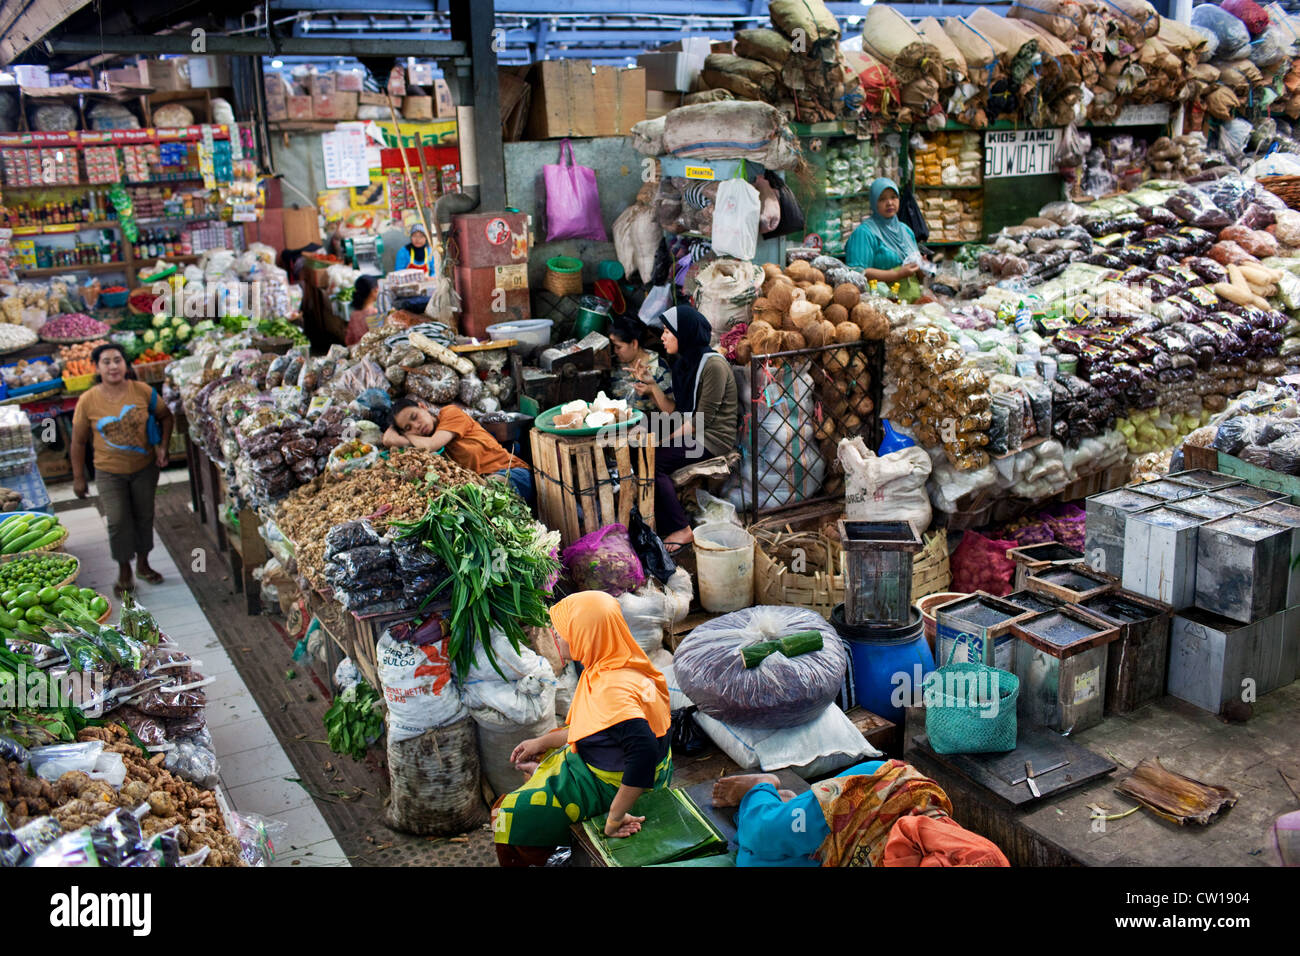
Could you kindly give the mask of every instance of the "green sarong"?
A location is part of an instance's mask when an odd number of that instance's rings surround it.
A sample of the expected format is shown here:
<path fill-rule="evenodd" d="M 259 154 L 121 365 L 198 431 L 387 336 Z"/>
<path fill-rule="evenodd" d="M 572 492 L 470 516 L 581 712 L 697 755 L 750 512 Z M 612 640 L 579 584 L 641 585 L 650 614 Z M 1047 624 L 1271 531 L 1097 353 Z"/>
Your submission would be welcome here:
<path fill-rule="evenodd" d="M 622 772 L 599 770 L 587 764 L 567 746 L 551 751 L 539 765 L 533 776 L 521 788 L 506 795 L 498 808 L 494 822 L 494 841 L 501 844 L 550 847 L 570 844 L 570 825 L 607 812 L 622 783 Z M 667 788 L 672 780 L 671 751 L 656 768 L 653 789 Z"/>

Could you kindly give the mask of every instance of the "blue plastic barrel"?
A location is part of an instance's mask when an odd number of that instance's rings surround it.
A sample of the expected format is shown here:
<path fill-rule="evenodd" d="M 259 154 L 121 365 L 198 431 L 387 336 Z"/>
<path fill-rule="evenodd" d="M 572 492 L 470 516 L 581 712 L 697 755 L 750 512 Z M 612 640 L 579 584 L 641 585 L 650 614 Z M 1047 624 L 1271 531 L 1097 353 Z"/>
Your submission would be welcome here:
<path fill-rule="evenodd" d="M 909 703 L 919 699 L 923 677 L 936 667 L 924 632 L 920 609 L 912 605 L 910 620 L 906 625 L 877 626 L 869 624 L 851 625 L 846 622 L 842 604 L 832 611 L 831 622 L 849 649 L 856 703 L 871 712 L 902 726 L 904 712 L 898 701 Z"/>

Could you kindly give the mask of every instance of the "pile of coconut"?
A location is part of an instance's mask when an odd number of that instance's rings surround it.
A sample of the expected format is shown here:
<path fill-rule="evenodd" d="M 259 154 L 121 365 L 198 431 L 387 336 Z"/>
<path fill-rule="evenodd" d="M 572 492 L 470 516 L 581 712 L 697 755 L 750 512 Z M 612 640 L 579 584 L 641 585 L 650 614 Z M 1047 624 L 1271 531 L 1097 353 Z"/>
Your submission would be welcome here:
<path fill-rule="evenodd" d="M 888 318 L 863 299 L 859 286 L 846 282 L 831 287 L 823 272 L 804 260 L 794 260 L 784 271 L 776 264 L 764 264 L 765 281 L 753 305 L 752 318 L 744 340 L 737 345 L 736 355 L 742 365 L 753 355 L 763 355 L 806 348 L 852 343 L 864 339 L 884 339 L 890 330 Z"/>

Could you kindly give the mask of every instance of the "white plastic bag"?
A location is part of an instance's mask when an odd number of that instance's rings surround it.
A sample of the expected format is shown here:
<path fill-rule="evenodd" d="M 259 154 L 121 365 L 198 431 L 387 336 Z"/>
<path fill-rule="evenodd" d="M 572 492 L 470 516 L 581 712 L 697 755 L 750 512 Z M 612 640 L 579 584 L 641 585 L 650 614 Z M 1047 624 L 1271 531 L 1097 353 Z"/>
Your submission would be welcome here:
<path fill-rule="evenodd" d="M 721 335 L 735 325 L 749 322 L 753 303 L 757 299 L 765 277 L 762 268 L 752 263 L 718 258 L 701 269 L 697 277 L 698 287 L 696 298 L 697 309 L 708 319 L 715 334 Z M 718 234 L 715 218 L 715 236 Z"/>
<path fill-rule="evenodd" d="M 668 685 L 670 711 L 676 711 L 683 708 L 693 706 L 693 702 L 687 697 L 678 684 L 673 663 L 673 654 L 665 648 L 660 648 L 650 655 L 651 662 L 663 675 Z"/>
<path fill-rule="evenodd" d="M 700 509 L 700 513 L 695 522 L 697 527 L 705 524 L 728 523 L 735 524 L 743 527 L 734 504 L 726 500 L 718 498 L 701 488 L 696 490 L 696 501 Z"/>
<path fill-rule="evenodd" d="M 711 241 L 715 253 L 720 256 L 730 256 L 747 261 L 752 260 L 756 253 L 761 206 L 758 190 L 742 179 L 728 179 L 719 184 L 712 227 Z"/>
<path fill-rule="evenodd" d="M 654 286 L 647 294 L 638 313 L 639 318 L 644 322 L 656 325 L 660 324 L 660 317 L 669 307 L 671 303 L 670 285 L 665 285 Z"/>
<path fill-rule="evenodd" d="M 386 630 L 377 645 L 378 673 L 388 710 L 388 738 L 390 744 L 413 738 L 431 729 L 447 725 L 463 717 L 465 713 L 460 694 L 452 677 L 451 664 L 445 653 L 445 640 L 425 645 L 418 645 L 394 640 Z"/>
<path fill-rule="evenodd" d="M 777 729 L 757 729 L 728 725 L 697 711 L 694 718 L 701 730 L 743 770 L 774 771 L 789 767 L 807 780 L 822 777 L 864 759 L 883 757 L 835 704 L 830 704 L 818 717 L 802 725 Z"/>
<path fill-rule="evenodd" d="M 517 726 L 533 724 L 554 714 L 555 676 L 549 662 L 523 644 L 517 651 L 511 646 L 503 631 L 494 628 L 491 633 L 491 649 L 502 673 L 498 673 L 481 653 L 476 656 L 475 663 L 461 678 L 461 699 L 478 725 Z"/>
<path fill-rule="evenodd" d="M 82 743 L 57 744 L 35 748 L 29 750 L 31 770 L 38 776 L 48 781 L 57 781 L 65 772 L 80 771 L 88 773 L 94 770 L 103 750 L 104 745 L 102 741 L 95 740 Z"/>
<path fill-rule="evenodd" d="M 929 455 L 920 447 L 912 446 L 878 457 L 866 445 L 861 437 L 840 440 L 837 457 L 844 469 L 846 482 L 845 503 L 847 518 L 857 520 L 911 521 L 920 532 L 930 525 L 932 511 L 925 485 L 933 467 Z"/>

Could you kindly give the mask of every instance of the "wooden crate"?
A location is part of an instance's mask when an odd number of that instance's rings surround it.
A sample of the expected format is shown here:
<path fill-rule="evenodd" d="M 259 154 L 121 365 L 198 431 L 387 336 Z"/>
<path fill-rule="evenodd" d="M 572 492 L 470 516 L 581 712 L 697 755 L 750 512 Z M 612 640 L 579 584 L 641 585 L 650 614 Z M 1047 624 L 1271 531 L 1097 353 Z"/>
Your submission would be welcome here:
<path fill-rule="evenodd" d="M 913 558 L 912 599 L 914 603 L 920 598 L 930 594 L 948 591 L 951 581 L 947 533 L 945 529 L 939 529 L 923 537 L 925 548 Z"/>
<path fill-rule="evenodd" d="M 585 535 L 611 524 L 628 524 L 634 505 L 649 525 L 654 526 L 655 437 L 652 433 L 621 431 L 610 436 L 568 437 L 532 429 L 531 436 L 538 514 L 541 521 L 561 534 L 562 545 L 566 547 Z"/>

